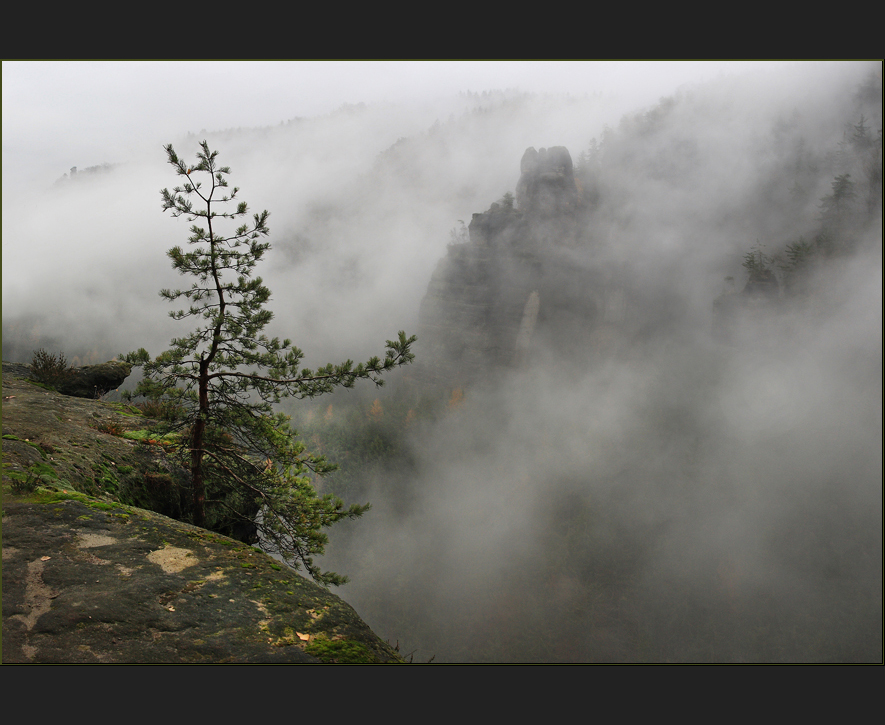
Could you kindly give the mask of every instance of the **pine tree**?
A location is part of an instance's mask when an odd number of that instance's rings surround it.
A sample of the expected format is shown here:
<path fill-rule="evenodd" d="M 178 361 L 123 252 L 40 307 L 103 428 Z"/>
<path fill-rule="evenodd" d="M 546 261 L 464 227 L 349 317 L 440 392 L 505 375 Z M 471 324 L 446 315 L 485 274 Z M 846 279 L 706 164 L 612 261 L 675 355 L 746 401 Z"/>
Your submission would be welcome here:
<path fill-rule="evenodd" d="M 253 272 L 271 245 L 259 240 L 269 234 L 266 210 L 226 235 L 219 228 L 248 216 L 247 204 L 237 200 L 237 187 L 227 194 L 229 169 L 217 164 L 217 154 L 203 141 L 194 165 L 187 165 L 168 144 L 165 148 L 168 162 L 183 179 L 183 185 L 161 191 L 163 210 L 191 221 L 190 251 L 175 246 L 167 252 L 175 270 L 194 279 L 187 290 L 160 290 L 166 301 L 187 300 L 187 308 L 169 313 L 176 320 L 195 318 L 198 329 L 171 341 L 171 348 L 152 360 L 144 349 L 121 357 L 144 368 L 144 378 L 134 393 L 170 403 L 172 429 L 180 434 L 180 451 L 191 476 L 193 524 L 206 526 L 208 506 L 255 524 L 264 549 L 278 553 L 296 569 L 303 565 L 315 580 L 326 585 L 344 583 L 347 578 L 321 570 L 312 562 L 329 540 L 323 530 L 342 519 L 359 517 L 369 508 L 368 504 L 347 507 L 333 495 L 319 495 L 312 485 L 311 474 L 321 475 L 335 469 L 324 457 L 310 454 L 289 427 L 288 418 L 272 409 L 284 397 L 311 398 L 366 378 L 380 387 L 382 374 L 413 360 L 410 348 L 415 339 L 400 331 L 397 340 L 388 341 L 384 360 L 376 357 L 355 366 L 352 360 L 314 370 L 299 367 L 304 354 L 287 339 L 269 338 L 263 331 L 273 317 L 265 307 L 271 292 Z"/>
<path fill-rule="evenodd" d="M 848 172 L 844 174 L 837 175 L 831 185 L 834 193 L 820 199 L 821 214 L 820 218 L 824 230 L 834 237 L 842 247 L 846 246 L 851 227 L 856 224 L 854 202 L 857 195 L 854 182 Z"/>

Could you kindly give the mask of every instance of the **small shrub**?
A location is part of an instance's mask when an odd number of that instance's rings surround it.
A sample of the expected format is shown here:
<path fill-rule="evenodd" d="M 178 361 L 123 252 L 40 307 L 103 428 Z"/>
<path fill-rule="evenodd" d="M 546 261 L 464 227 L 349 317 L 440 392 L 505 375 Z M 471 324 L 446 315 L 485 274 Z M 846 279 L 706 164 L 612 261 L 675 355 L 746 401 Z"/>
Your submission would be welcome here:
<path fill-rule="evenodd" d="M 35 491 L 40 478 L 32 471 L 28 471 L 24 477 L 14 476 L 11 481 L 11 487 L 13 491 L 18 494 L 30 493 Z"/>
<path fill-rule="evenodd" d="M 125 431 L 118 422 L 111 420 L 107 420 L 96 423 L 93 427 L 100 432 L 119 437 L 123 436 Z"/>
<path fill-rule="evenodd" d="M 69 365 L 63 353 L 56 355 L 51 354 L 42 349 L 35 351 L 30 367 L 35 380 L 56 388 L 70 378 L 74 373 L 74 368 Z"/>
<path fill-rule="evenodd" d="M 148 490 L 160 490 L 166 492 L 172 490 L 173 485 L 174 483 L 172 477 L 166 473 L 154 473 L 148 472 L 144 474 L 144 481 Z"/>
<path fill-rule="evenodd" d="M 181 411 L 181 406 L 170 401 L 148 399 L 133 405 L 146 417 L 158 420 L 170 421 L 177 419 Z"/>
<path fill-rule="evenodd" d="M 458 220 L 461 228 L 455 227 L 450 230 L 450 240 L 448 244 L 449 247 L 457 245 L 461 245 L 469 242 L 469 231 L 463 220 Z"/>
<path fill-rule="evenodd" d="M 142 443 L 151 445 L 172 446 L 180 439 L 180 435 L 176 433 L 169 433 L 165 434 L 151 430 L 130 430 L 123 433 L 122 437 Z"/>

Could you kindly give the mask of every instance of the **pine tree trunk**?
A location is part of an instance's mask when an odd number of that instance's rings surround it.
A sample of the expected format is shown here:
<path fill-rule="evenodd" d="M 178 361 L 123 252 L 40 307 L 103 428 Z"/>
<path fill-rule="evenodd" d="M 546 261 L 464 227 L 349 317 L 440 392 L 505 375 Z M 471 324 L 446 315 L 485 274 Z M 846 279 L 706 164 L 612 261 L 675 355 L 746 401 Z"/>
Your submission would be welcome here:
<path fill-rule="evenodd" d="M 199 381 L 199 414 L 192 433 L 191 450 L 191 468 L 193 492 L 193 522 L 195 526 L 205 528 L 205 483 L 203 477 L 202 464 L 204 441 L 204 434 L 209 410 L 208 387 L 208 360 L 201 359 Z"/>

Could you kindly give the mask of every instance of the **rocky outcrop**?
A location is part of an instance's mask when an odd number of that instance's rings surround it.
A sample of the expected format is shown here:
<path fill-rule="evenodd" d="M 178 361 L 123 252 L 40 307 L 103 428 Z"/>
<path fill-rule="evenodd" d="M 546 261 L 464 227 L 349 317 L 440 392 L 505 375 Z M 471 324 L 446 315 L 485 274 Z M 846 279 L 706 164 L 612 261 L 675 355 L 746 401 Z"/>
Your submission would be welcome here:
<path fill-rule="evenodd" d="M 92 495 L 113 497 L 118 502 L 148 509 L 178 519 L 187 520 L 191 514 L 192 496 L 189 473 L 165 450 L 169 440 L 154 441 L 154 445 L 146 445 L 158 423 L 144 417 L 138 408 L 96 399 L 64 395 L 28 381 L 32 373 L 28 366 L 3 362 L 3 376 L 4 396 L 4 453 L 15 471 L 31 470 L 35 464 L 45 464 L 45 454 L 42 458 L 37 450 L 50 451 L 53 469 L 42 472 L 69 484 L 75 490 Z M 207 528 L 248 543 L 256 542 L 254 526 L 245 524 L 236 516 L 227 514 L 225 506 L 218 506 L 208 515 Z"/>
<path fill-rule="evenodd" d="M 67 377 L 57 385 L 58 391 L 66 395 L 85 398 L 99 398 L 103 395 L 118 388 L 131 373 L 131 365 L 118 361 L 108 361 L 108 362 L 77 368 L 73 368 Z"/>
<path fill-rule="evenodd" d="M 528 250 L 548 250 L 560 247 L 575 248 L 577 241 L 579 196 L 570 155 L 566 147 L 554 147 L 537 151 L 533 147 L 526 150 L 520 164 L 521 173 L 516 188 L 516 196 L 509 195 L 494 204 L 485 213 L 475 213 L 469 226 L 470 240 L 475 245 Z"/>
<path fill-rule="evenodd" d="M 433 272 L 419 315 L 422 369 L 429 381 L 463 386 L 494 375 L 501 370 L 529 362 L 538 348 L 543 347 L 565 353 L 578 353 L 592 342 L 592 333 L 602 326 L 615 324 L 623 318 L 618 286 L 604 270 L 573 265 L 569 258 L 553 254 L 515 254 L 510 250 L 471 244 L 452 246 Z"/>
<path fill-rule="evenodd" d="M 573 175 L 571 156 L 564 147 L 528 151 L 522 157 L 515 207 L 507 196 L 482 213 L 474 214 L 469 229 L 469 242 L 451 245 L 432 275 L 420 312 L 417 377 L 449 387 L 465 386 L 497 374 L 501 370 L 527 364 L 541 348 L 568 355 L 586 356 L 610 343 L 612 329 L 620 329 L 629 316 L 632 293 L 625 271 L 588 261 L 592 257 L 581 248 L 578 226 L 579 196 Z"/>
<path fill-rule="evenodd" d="M 329 591 L 305 579 L 258 550 L 231 539 L 140 509 L 111 504 L 70 491 L 43 491 L 31 497 L 15 497 L 4 491 L 3 544 L 3 663 L 247 663 L 402 662 L 394 650 L 375 635 L 352 608 Z"/>
<path fill-rule="evenodd" d="M 516 191 L 516 204 L 526 218 L 529 238 L 539 247 L 575 246 L 577 235 L 577 216 L 579 196 L 573 173 L 573 163 L 566 147 L 553 147 L 536 151 L 533 147 L 526 150 L 520 164 L 521 174 Z"/>
<path fill-rule="evenodd" d="M 177 521 L 155 511 L 176 515 L 182 484 L 177 466 L 160 443 L 138 435 L 153 424 L 129 406 L 62 395 L 26 381 L 28 367 L 3 363 L 3 400 L 3 661 L 12 662 L 394 662 L 402 660 L 338 597 L 244 542 Z"/>

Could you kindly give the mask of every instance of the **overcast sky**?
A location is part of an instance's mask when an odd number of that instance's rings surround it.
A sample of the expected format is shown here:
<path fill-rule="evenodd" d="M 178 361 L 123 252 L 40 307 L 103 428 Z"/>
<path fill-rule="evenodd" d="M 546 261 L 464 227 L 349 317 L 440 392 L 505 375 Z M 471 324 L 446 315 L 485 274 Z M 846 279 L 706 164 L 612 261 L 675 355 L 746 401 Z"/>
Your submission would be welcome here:
<path fill-rule="evenodd" d="M 273 125 L 292 118 L 326 114 L 345 104 L 388 102 L 427 104 L 462 92 L 501 89 L 579 94 L 599 93 L 615 101 L 617 113 L 626 113 L 672 93 L 680 86 L 784 62 L 728 61 L 194 61 L 6 61 L 2 63 L 2 111 L 3 189 L 25 182 L 51 183 L 71 167 L 128 161 L 183 133 Z"/>

